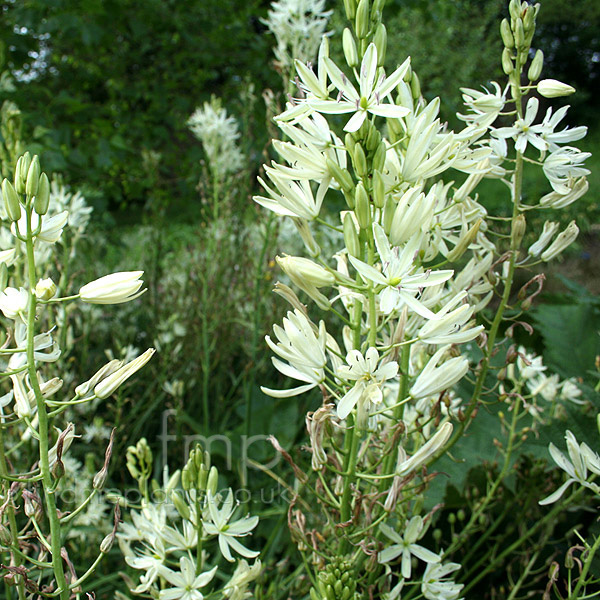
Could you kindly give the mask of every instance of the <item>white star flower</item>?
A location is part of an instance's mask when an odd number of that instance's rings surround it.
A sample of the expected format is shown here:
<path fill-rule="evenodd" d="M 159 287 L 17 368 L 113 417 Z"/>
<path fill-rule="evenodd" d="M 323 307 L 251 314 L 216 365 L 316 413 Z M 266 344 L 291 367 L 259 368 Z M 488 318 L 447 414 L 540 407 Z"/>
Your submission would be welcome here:
<path fill-rule="evenodd" d="M 359 129 L 369 114 L 390 118 L 400 118 L 409 114 L 410 110 L 402 106 L 382 102 L 391 93 L 408 71 L 410 64 L 409 58 L 386 79 L 383 70 L 377 78 L 378 69 L 377 64 L 378 60 L 376 46 L 371 42 L 365 53 L 360 68 L 358 79 L 359 86 L 358 90 L 351 84 L 346 76 L 335 64 L 331 59 L 325 58 L 326 69 L 330 79 L 340 93 L 339 100 L 321 100 L 317 98 L 310 98 L 306 100 L 310 107 L 320 113 L 337 114 L 354 113 L 343 129 L 348 132 L 353 132 Z"/>
<path fill-rule="evenodd" d="M 213 579 L 217 569 L 217 566 L 207 572 L 196 575 L 196 565 L 189 557 L 185 556 L 180 558 L 180 572 L 165 568 L 161 570 L 161 575 L 171 586 L 160 591 L 159 600 L 203 600 L 204 596 L 198 589 L 205 586 Z"/>

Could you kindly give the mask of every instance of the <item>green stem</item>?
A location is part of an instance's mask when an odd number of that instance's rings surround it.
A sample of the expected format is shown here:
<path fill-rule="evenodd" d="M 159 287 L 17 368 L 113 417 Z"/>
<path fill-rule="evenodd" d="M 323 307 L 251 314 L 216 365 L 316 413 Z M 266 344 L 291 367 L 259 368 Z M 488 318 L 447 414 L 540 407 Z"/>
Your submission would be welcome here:
<path fill-rule="evenodd" d="M 581 589 L 586 583 L 586 579 L 588 572 L 591 567 L 593 560 L 594 556 L 596 552 L 600 546 L 600 535 L 596 537 L 596 538 L 592 547 L 590 548 L 586 557 L 584 565 L 580 575 L 577 581 L 577 584 L 571 595 L 569 595 L 568 600 L 577 600 L 579 597 L 579 593 Z"/>
<path fill-rule="evenodd" d="M 347 426 L 345 442 L 345 449 L 346 453 L 344 465 L 344 485 L 341 502 L 341 511 L 340 516 L 342 525 L 350 520 L 352 510 L 351 501 L 351 496 L 352 486 L 356 480 L 356 471 L 359 436 L 355 425 L 353 415 L 347 416 Z M 347 537 L 343 536 L 340 546 L 340 555 L 346 554 L 348 549 L 348 542 Z"/>
<path fill-rule="evenodd" d="M 11 537 L 16 547 L 18 547 L 18 529 L 13 505 L 10 499 L 7 504 L 6 511 L 8 518 Z M 4 447 L 4 432 L 2 427 L 0 427 L 0 479 L 7 480 L 8 470 Z M 17 585 L 19 600 L 25 600 L 25 593 L 24 582 L 19 577 Z M 13 555 L 16 568 L 22 565 L 22 559 L 18 554 L 14 553 Z M 10 495 L 10 483 L 7 483 L 8 490 L 7 495 Z"/>
<path fill-rule="evenodd" d="M 31 221 L 32 207 L 28 205 L 26 209 L 27 217 L 27 236 L 26 245 L 29 300 L 27 319 L 27 352 L 28 372 L 30 383 L 36 402 L 39 425 L 39 446 L 40 468 L 45 499 L 47 516 L 50 527 L 50 541 L 53 569 L 61 600 L 68 600 L 70 595 L 65 576 L 61 553 L 61 528 L 56 506 L 54 484 L 50 470 L 49 457 L 49 421 L 45 403 L 41 392 L 35 364 L 34 351 L 34 341 L 37 300 L 33 291 L 36 285 L 36 273 L 34 253 L 34 243 L 32 233 Z"/>

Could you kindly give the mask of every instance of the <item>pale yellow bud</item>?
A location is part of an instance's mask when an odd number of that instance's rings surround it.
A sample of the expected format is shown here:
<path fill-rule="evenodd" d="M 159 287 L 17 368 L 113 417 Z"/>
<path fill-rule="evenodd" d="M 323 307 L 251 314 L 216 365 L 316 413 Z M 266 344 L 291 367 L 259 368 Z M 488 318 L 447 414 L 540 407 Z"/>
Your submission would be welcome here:
<path fill-rule="evenodd" d="M 537 90 L 540 95 L 547 98 L 552 98 L 566 96 L 572 94 L 576 91 L 572 86 L 553 79 L 546 79 L 541 81 L 537 85 Z"/>

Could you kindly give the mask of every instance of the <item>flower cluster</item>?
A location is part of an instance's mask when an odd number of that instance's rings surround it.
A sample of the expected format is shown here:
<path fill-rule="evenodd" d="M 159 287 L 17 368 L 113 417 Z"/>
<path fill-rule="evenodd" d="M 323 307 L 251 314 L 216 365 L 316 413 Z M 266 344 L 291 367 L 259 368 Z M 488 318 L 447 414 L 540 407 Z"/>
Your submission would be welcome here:
<path fill-rule="evenodd" d="M 250 550 L 239 539 L 249 536 L 258 523 L 258 516 L 233 517 L 238 511 L 231 488 L 225 494 L 217 493 L 218 473 L 215 467 L 210 465 L 209 456 L 198 448 L 192 451 L 184 469 L 166 478 L 162 487 L 153 482 L 151 495 L 147 485 L 152 465 L 152 453 L 143 438 L 136 446 L 128 448 L 128 469 L 137 481 L 143 494 L 140 510 L 130 510 L 131 521 L 124 524 L 117 536 L 127 564 L 141 573 L 136 584 L 132 585 L 131 592 L 137 595 L 156 597 L 165 600 L 179 599 L 200 600 L 207 594 L 215 592 L 215 577 L 221 555 L 228 563 L 236 563 L 236 568 L 227 582 L 219 585 L 225 597 L 240 600 L 246 598 L 249 585 L 260 574 L 261 566 L 259 559 L 250 565 L 245 559 L 254 559 L 260 553 Z M 208 551 L 216 546 L 211 541 L 217 541 L 216 552 Z"/>

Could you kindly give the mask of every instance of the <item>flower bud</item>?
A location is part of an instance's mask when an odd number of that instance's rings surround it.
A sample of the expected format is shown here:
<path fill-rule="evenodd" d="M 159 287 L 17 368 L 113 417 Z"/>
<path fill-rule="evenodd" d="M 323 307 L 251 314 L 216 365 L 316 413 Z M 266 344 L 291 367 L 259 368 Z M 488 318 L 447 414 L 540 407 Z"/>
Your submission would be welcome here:
<path fill-rule="evenodd" d="M 385 201 L 383 213 L 383 226 L 385 233 L 389 236 L 391 232 L 397 204 L 394 200 L 391 195 L 388 195 Z"/>
<path fill-rule="evenodd" d="M 506 48 L 510 49 L 514 48 L 515 43 L 509 23 L 507 19 L 503 19 L 500 27 L 501 37 Z"/>
<path fill-rule="evenodd" d="M 20 194 L 26 193 L 26 184 L 29 167 L 31 163 L 31 158 L 29 152 L 27 152 L 17 160 L 17 164 L 15 170 L 15 185 L 16 191 Z"/>
<path fill-rule="evenodd" d="M 9 547 L 12 545 L 13 541 L 12 537 L 8 529 L 2 524 L 0 524 L 0 547 Z"/>
<path fill-rule="evenodd" d="M 515 44 L 517 49 L 522 50 L 525 46 L 525 34 L 523 20 L 519 18 L 515 20 L 514 33 Z"/>
<path fill-rule="evenodd" d="M 418 100 L 421 96 L 421 91 L 420 82 L 417 74 L 413 71 L 410 83 L 411 93 L 414 100 Z"/>
<path fill-rule="evenodd" d="M 541 81 L 537 85 L 537 90 L 540 95 L 547 98 L 552 98 L 566 96 L 572 94 L 576 91 L 572 86 L 553 79 L 546 79 Z"/>
<path fill-rule="evenodd" d="M 522 8 L 520 0 L 510 0 L 509 5 L 509 12 L 511 19 L 516 20 L 522 16 Z"/>
<path fill-rule="evenodd" d="M 374 23 L 380 22 L 382 17 L 382 13 L 386 2 L 386 0 L 374 0 L 371 11 L 371 21 Z"/>
<path fill-rule="evenodd" d="M 50 196 L 50 186 L 48 178 L 46 174 L 42 173 L 39 179 L 39 183 L 34 202 L 34 210 L 39 215 L 45 215 L 48 211 Z"/>
<path fill-rule="evenodd" d="M 512 247 L 517 248 L 520 246 L 526 230 L 526 220 L 524 215 L 520 213 L 516 218 L 513 223 L 511 235 Z"/>
<path fill-rule="evenodd" d="M 502 55 L 502 67 L 503 71 L 506 75 L 510 75 L 513 71 L 514 67 L 511 56 L 510 50 L 504 48 Z"/>
<path fill-rule="evenodd" d="M 30 198 L 36 195 L 38 189 L 41 170 L 38 155 L 34 155 L 29 167 L 27 174 L 26 183 L 26 193 Z"/>
<path fill-rule="evenodd" d="M 457 261 L 465 252 L 471 243 L 473 243 L 483 222 L 482 219 L 478 219 L 465 233 L 461 235 L 454 248 L 448 253 L 447 258 L 450 262 Z"/>
<path fill-rule="evenodd" d="M 359 177 L 364 177 L 368 174 L 367 163 L 365 153 L 361 145 L 362 144 L 356 144 L 352 156 L 354 169 Z"/>
<path fill-rule="evenodd" d="M 571 221 L 565 230 L 559 234 L 552 244 L 541 254 L 541 259 L 547 262 L 559 254 L 575 240 L 579 233 L 579 229 L 575 223 L 575 221 Z"/>
<path fill-rule="evenodd" d="M 172 491 L 171 497 L 173 504 L 180 515 L 184 520 L 189 520 L 191 515 L 189 507 L 185 501 L 177 491 Z"/>
<path fill-rule="evenodd" d="M 330 286 L 335 283 L 335 279 L 334 275 L 321 266 L 306 258 L 300 257 L 284 256 L 286 257 L 276 257 L 277 262 L 282 269 L 296 284 L 301 286 L 306 284 L 318 287 Z"/>
<path fill-rule="evenodd" d="M 378 208 L 383 208 L 385 203 L 385 185 L 382 173 L 378 170 L 374 170 L 372 182 L 373 188 L 372 192 L 374 205 Z"/>
<path fill-rule="evenodd" d="M 360 256 L 360 244 L 354 221 L 350 212 L 346 212 L 343 221 L 343 225 L 344 239 L 348 253 L 352 256 L 359 258 Z"/>
<path fill-rule="evenodd" d="M 357 185 L 355 193 L 355 214 L 359 225 L 361 229 L 366 229 L 370 227 L 371 223 L 371 213 L 369 199 L 368 195 L 361 180 Z"/>
<path fill-rule="evenodd" d="M 37 284 L 35 288 L 35 295 L 38 299 L 43 300 L 49 300 L 54 297 L 57 288 L 56 285 L 50 277 L 45 279 L 40 279 Z"/>
<path fill-rule="evenodd" d="M 144 290 L 139 291 L 144 282 L 140 278 L 144 271 L 132 271 L 130 272 L 116 272 L 93 281 L 83 286 L 79 291 L 79 296 L 82 301 L 94 304 L 115 304 L 127 302 L 137 298 L 146 291 Z"/>
<path fill-rule="evenodd" d="M 357 7 L 356 11 L 355 24 L 355 28 L 356 34 L 359 40 L 365 39 L 367 37 L 369 29 L 369 0 L 360 0 Z"/>
<path fill-rule="evenodd" d="M 530 65 L 528 72 L 528 79 L 531 81 L 536 81 L 540 77 L 542 70 L 543 66 L 544 56 L 542 50 L 538 49 Z"/>
<path fill-rule="evenodd" d="M 378 170 L 382 172 L 384 171 L 386 156 L 387 148 L 385 143 L 381 142 L 378 147 L 373 157 L 372 161 L 372 165 L 374 170 Z"/>
<path fill-rule="evenodd" d="M 535 19 L 536 13 L 535 9 L 530 5 L 526 10 L 523 17 L 523 23 L 525 32 L 529 35 L 532 33 L 535 27 Z"/>
<path fill-rule="evenodd" d="M 356 1 L 354 0 L 344 0 L 344 6 L 347 20 L 353 20 L 356 14 Z"/>
<path fill-rule="evenodd" d="M 21 208 L 18 194 L 12 184 L 5 178 L 2 183 L 2 192 L 6 210 L 8 217 L 11 221 L 18 221 L 21 216 Z"/>
<path fill-rule="evenodd" d="M 113 531 L 105 536 L 100 545 L 100 553 L 106 554 L 110 551 L 114 543 L 115 535 Z"/>
<path fill-rule="evenodd" d="M 7 286 L 8 280 L 8 268 L 6 264 L 7 263 L 2 262 L 1 264 L 0 262 L 0 290 L 4 290 Z"/>
<path fill-rule="evenodd" d="M 95 386 L 94 391 L 95 396 L 100 399 L 106 398 L 113 394 L 124 382 L 148 362 L 155 352 L 155 348 L 150 348 L 140 355 L 107 377 Z"/>
<path fill-rule="evenodd" d="M 376 28 L 375 33 L 373 37 L 373 42 L 376 46 L 378 62 L 377 67 L 383 67 L 385 61 L 387 46 L 387 32 L 385 27 L 383 23 L 379 23 Z"/>
<path fill-rule="evenodd" d="M 349 28 L 344 28 L 342 40 L 344 55 L 347 63 L 350 68 L 354 68 L 359 65 L 359 61 L 357 49 L 355 41 L 352 33 Z"/>
<path fill-rule="evenodd" d="M 367 151 L 372 152 L 377 149 L 381 141 L 381 135 L 377 129 L 378 128 L 372 127 L 369 131 L 365 144 Z"/>
<path fill-rule="evenodd" d="M 207 493 L 208 493 L 214 496 L 216 494 L 218 486 L 218 471 L 214 465 L 210 470 L 207 483 L 206 489 Z"/>
<path fill-rule="evenodd" d="M 321 248 L 316 241 L 313 236 L 308 223 L 305 219 L 297 218 L 292 218 L 293 221 L 303 241 L 305 246 L 311 257 L 315 258 L 319 256 L 321 252 Z"/>
<path fill-rule="evenodd" d="M 348 170 L 340 167 L 336 162 L 328 158 L 326 162 L 328 170 L 331 175 L 335 180 L 343 191 L 348 191 L 352 190 L 354 186 L 354 182 Z"/>

